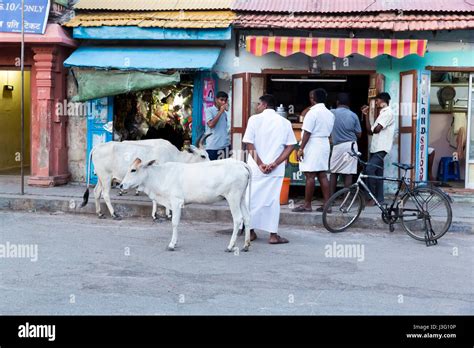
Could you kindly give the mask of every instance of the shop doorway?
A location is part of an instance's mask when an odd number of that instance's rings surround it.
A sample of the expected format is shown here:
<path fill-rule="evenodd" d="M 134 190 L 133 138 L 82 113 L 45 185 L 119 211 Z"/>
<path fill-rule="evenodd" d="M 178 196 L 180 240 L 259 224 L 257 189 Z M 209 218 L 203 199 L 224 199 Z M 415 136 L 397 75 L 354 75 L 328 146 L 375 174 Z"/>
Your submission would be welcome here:
<path fill-rule="evenodd" d="M 275 95 L 277 103 L 291 122 L 297 141 L 301 140 L 302 119 L 300 117 L 303 110 L 309 106 L 309 91 L 320 87 L 325 89 L 328 93 L 327 108 L 334 108 L 336 104 L 337 93 L 344 92 L 349 93 L 351 97 L 351 109 L 361 118 L 361 106 L 366 104 L 370 106 L 370 118 L 372 123 L 377 115 L 374 100 L 375 95 L 384 90 L 384 76 L 373 71 L 324 71 L 318 74 L 312 74 L 305 71 L 287 71 L 270 69 L 257 73 L 242 73 L 233 75 L 232 84 L 232 119 L 231 136 L 234 152 L 242 148 L 242 139 L 249 117 L 256 113 L 256 106 L 261 95 L 267 93 Z M 298 163 L 295 150 L 290 156 L 285 175 L 291 179 L 291 186 L 305 186 L 305 179 L 303 173 L 299 171 Z M 367 160 L 369 139 L 364 126 L 362 124 L 362 138 L 358 141 L 359 151 L 363 154 L 363 158 Z M 244 159 L 244 155 L 236 155 L 239 159 Z"/>
<path fill-rule="evenodd" d="M 120 141 L 129 140 L 160 139 L 165 139 L 169 141 L 179 149 L 186 143 L 190 144 L 192 136 L 192 127 L 194 77 L 191 75 L 182 74 L 180 83 L 174 85 L 124 94 L 113 97 L 114 111 L 114 140 Z"/>
<path fill-rule="evenodd" d="M 14 70 L 0 70 L 0 86 L 1 90 L 0 95 L 0 149 L 0 175 L 20 175 L 21 169 L 21 96 L 21 72 Z M 25 175 L 29 175 L 31 162 L 30 155 L 30 112 L 31 108 L 30 85 L 30 71 L 24 71 L 24 78 L 25 125 L 24 130 L 25 148 L 24 161 L 24 169 Z"/>
<path fill-rule="evenodd" d="M 469 105 L 472 105 L 472 94 L 469 83 L 471 74 L 467 71 L 455 71 L 431 69 L 429 145 L 429 165 L 430 179 L 439 181 L 442 187 L 457 189 L 469 188 L 469 144 L 472 140 L 472 134 L 469 138 Z"/>
<path fill-rule="evenodd" d="M 328 94 L 328 98 L 325 104 L 329 109 L 336 108 L 337 93 L 345 92 L 349 94 L 351 99 L 350 109 L 361 118 L 361 106 L 368 104 L 370 79 L 370 75 L 365 74 L 357 75 L 332 75 L 328 76 L 314 75 L 285 75 L 269 74 L 266 78 L 267 92 L 275 96 L 278 104 L 281 107 L 288 113 L 288 119 L 292 122 L 297 140 L 301 141 L 301 129 L 302 123 L 300 117 L 303 110 L 309 106 L 309 92 L 314 89 L 318 88 L 322 88 L 326 90 Z M 368 155 L 368 137 L 365 128 L 361 123 L 363 135 L 358 142 L 359 148 L 365 159 Z"/>

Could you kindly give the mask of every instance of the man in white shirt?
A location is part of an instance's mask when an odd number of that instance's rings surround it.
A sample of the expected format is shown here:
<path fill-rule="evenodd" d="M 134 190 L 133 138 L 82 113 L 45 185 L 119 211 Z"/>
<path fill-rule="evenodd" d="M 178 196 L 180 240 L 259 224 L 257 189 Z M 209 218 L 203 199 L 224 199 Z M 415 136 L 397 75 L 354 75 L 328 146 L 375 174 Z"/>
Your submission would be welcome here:
<path fill-rule="evenodd" d="M 278 114 L 274 110 L 276 103 L 273 95 L 263 95 L 259 100 L 257 107 L 258 114 L 250 116 L 243 141 L 249 154 L 248 163 L 252 170 L 252 177 L 250 197 L 251 227 L 251 240 L 255 239 L 256 235 L 253 229 L 258 229 L 270 232 L 269 243 L 274 244 L 289 243 L 286 238 L 281 237 L 277 234 L 280 214 L 280 194 L 285 172 L 285 162 L 293 150 L 296 141 L 292 127 L 290 122 Z"/>
<path fill-rule="evenodd" d="M 395 129 L 395 120 L 392 112 L 389 106 L 390 96 L 387 92 L 382 92 L 377 95 L 375 99 L 376 106 L 382 109 L 381 110 L 373 125 L 371 127 L 368 115 L 369 107 L 365 105 L 362 109 L 363 116 L 368 134 L 373 136 L 370 147 L 370 155 L 369 164 L 366 168 L 365 173 L 369 175 L 380 176 L 384 176 L 384 158 L 391 151 L 393 144 L 393 140 Z M 383 205 L 384 199 L 384 195 L 383 180 L 369 178 L 367 182 L 369 188 L 378 201 Z M 371 200 L 366 204 L 369 206 L 375 205 L 375 201 Z"/>
<path fill-rule="evenodd" d="M 305 200 L 304 204 L 292 210 L 295 212 L 303 212 L 312 211 L 312 206 L 311 204 L 314 192 L 316 175 L 318 178 L 323 195 L 324 205 L 316 210 L 322 213 L 324 206 L 330 197 L 330 188 L 327 173 L 329 166 L 330 148 L 329 137 L 332 131 L 335 119 L 334 115 L 324 104 L 327 98 L 327 94 L 324 89 L 319 88 L 310 92 L 309 97 L 312 106 L 304 118 L 302 129 L 303 129 L 302 140 L 300 148 L 298 152 L 299 166 L 300 170 L 305 174 L 306 179 L 305 196 Z"/>

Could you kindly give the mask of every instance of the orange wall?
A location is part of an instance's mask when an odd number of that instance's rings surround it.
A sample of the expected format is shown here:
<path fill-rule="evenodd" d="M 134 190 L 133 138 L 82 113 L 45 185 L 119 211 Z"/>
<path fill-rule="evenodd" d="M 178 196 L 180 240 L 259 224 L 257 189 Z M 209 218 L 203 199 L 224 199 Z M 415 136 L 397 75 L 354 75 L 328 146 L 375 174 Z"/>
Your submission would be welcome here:
<path fill-rule="evenodd" d="M 16 160 L 19 158 L 16 154 L 21 151 L 21 75 L 20 71 L 12 71 L 0 70 L 0 170 L 20 167 L 20 162 Z M 30 72 L 25 70 L 25 151 L 25 165 L 30 165 Z M 6 84 L 15 86 L 13 91 L 5 91 L 4 87 Z"/>

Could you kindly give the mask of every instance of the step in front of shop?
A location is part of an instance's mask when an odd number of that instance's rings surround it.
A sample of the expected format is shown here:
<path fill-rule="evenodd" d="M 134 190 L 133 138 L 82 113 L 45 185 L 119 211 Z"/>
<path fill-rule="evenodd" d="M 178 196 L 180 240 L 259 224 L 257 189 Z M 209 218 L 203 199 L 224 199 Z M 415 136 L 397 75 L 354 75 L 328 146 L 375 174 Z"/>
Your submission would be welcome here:
<path fill-rule="evenodd" d="M 4 194 L 0 196 L 0 210 L 7 210 L 37 212 L 45 212 L 55 214 L 67 213 L 72 214 L 90 214 L 91 218 L 95 218 L 95 205 L 93 199 L 84 208 L 79 207 L 83 199 L 74 198 L 26 195 L 25 196 Z M 232 223 L 232 216 L 227 206 L 223 204 L 216 204 L 212 205 L 188 205 L 182 211 L 182 219 L 187 221 L 212 222 Z M 284 205 L 281 212 L 280 225 L 314 228 L 315 231 L 326 231 L 322 223 L 321 213 L 293 213 Z M 145 201 L 130 201 L 122 200 L 112 201 L 116 212 L 125 219 L 138 217 L 151 219 L 152 203 Z M 377 229 L 388 230 L 388 226 L 384 224 L 379 214 L 362 213 L 362 215 L 353 227 L 371 230 Z M 474 220 L 455 218 L 450 231 L 470 234 L 474 232 Z M 101 209 L 107 219 L 111 219 L 105 203 L 101 203 Z M 165 214 L 164 208 L 159 208 L 159 213 L 163 218 Z M 401 225 L 396 227 L 396 232 L 402 231 Z"/>

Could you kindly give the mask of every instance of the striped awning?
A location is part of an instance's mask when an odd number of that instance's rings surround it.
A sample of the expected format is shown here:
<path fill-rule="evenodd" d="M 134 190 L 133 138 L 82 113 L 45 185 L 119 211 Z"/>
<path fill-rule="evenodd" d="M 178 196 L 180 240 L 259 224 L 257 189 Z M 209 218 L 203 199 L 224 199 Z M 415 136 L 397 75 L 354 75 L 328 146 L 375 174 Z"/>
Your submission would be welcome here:
<path fill-rule="evenodd" d="M 303 37 L 258 36 L 246 36 L 246 50 L 251 53 L 257 56 L 262 56 L 270 52 L 273 52 L 285 57 L 289 56 L 296 53 L 302 53 L 307 55 L 313 57 L 323 54 L 329 54 L 341 58 L 356 53 L 369 58 L 373 58 L 382 54 L 386 54 L 398 58 L 402 58 L 411 54 L 416 54 L 420 56 L 424 56 L 427 44 L 427 40 L 364 39 L 319 38 Z"/>

